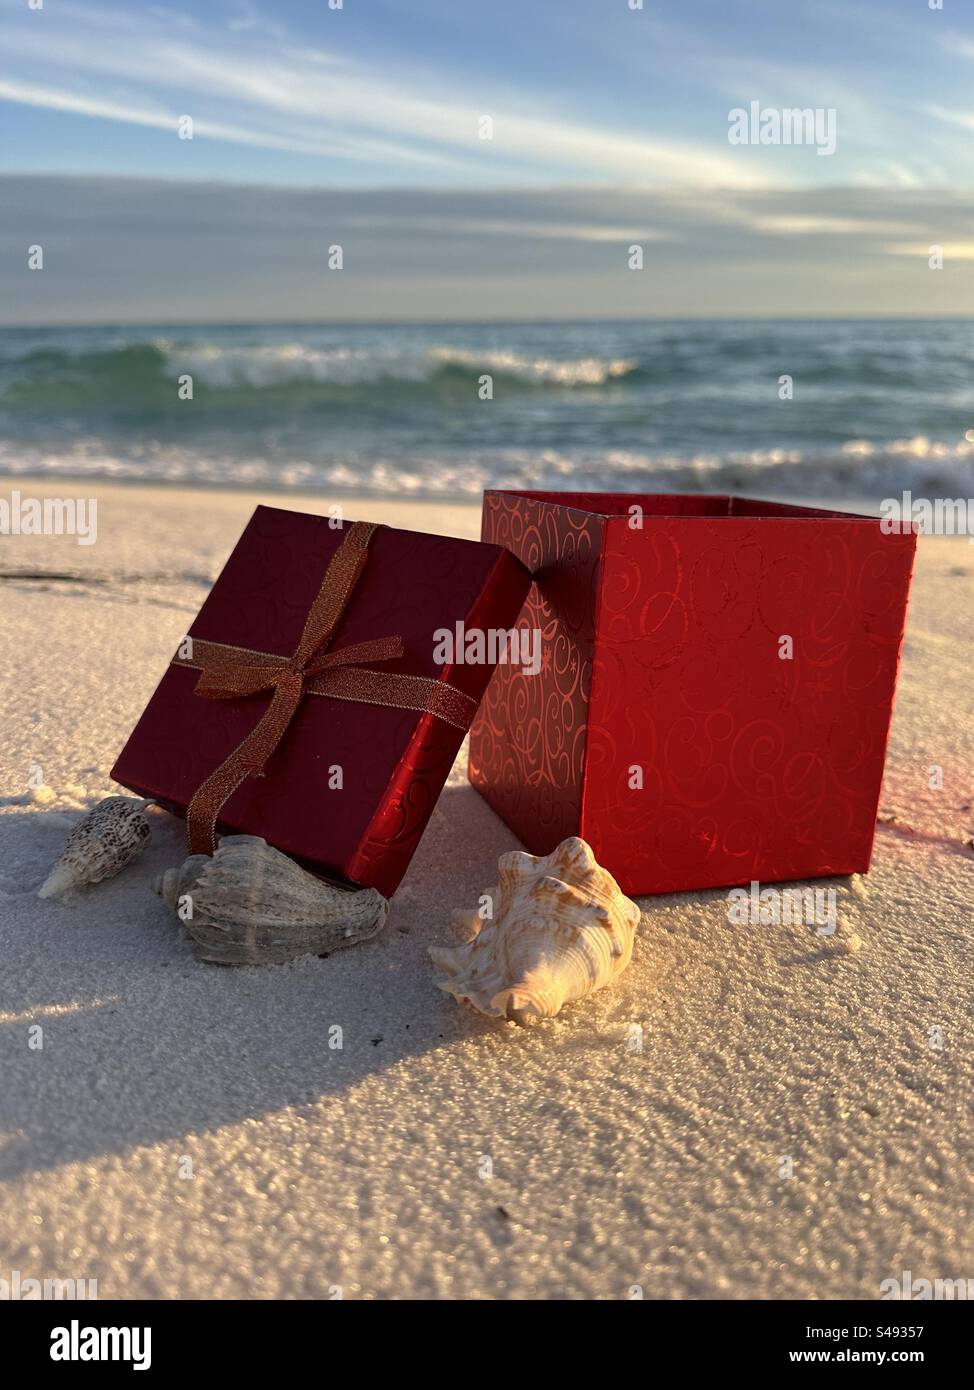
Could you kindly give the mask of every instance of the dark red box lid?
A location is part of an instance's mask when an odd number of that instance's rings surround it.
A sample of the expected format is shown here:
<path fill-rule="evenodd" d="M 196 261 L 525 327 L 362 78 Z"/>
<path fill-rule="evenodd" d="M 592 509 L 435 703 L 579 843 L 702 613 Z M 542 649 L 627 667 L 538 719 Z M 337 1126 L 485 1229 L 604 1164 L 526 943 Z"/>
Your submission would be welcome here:
<path fill-rule="evenodd" d="M 307 695 L 261 778 L 248 778 L 222 808 L 220 833 L 252 833 L 330 876 L 392 892 L 405 872 L 463 740 L 463 731 L 428 713 Z M 382 527 L 373 536 L 368 560 L 329 649 L 390 635 L 403 637 L 405 657 L 374 668 L 448 681 L 478 702 L 494 670 L 491 664 L 436 665 L 434 632 L 463 623 L 467 629 L 511 628 L 531 583 L 526 570 L 508 550 L 496 545 Z M 255 511 L 187 635 L 286 657 L 294 651 L 325 571 L 345 533 L 328 518 L 262 506 Z M 182 813 L 203 781 L 255 726 L 269 703 L 268 693 L 241 699 L 208 699 L 194 693 L 198 671 L 170 665 L 111 771 L 119 783 Z M 341 788 L 330 787 L 335 766 L 341 769 Z M 183 634 L 173 633 L 174 655 Z"/>

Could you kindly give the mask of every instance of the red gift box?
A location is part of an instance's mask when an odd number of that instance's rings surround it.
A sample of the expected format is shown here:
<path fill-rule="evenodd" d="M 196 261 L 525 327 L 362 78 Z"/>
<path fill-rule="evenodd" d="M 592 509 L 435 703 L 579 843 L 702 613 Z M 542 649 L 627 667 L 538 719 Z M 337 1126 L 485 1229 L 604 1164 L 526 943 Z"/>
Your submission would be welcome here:
<path fill-rule="evenodd" d="M 513 666 L 499 666 L 471 731 L 469 778 L 530 851 L 544 855 L 567 835 L 581 835 L 627 893 L 642 894 L 863 872 L 869 865 L 916 539 L 912 532 L 884 534 L 877 519 L 733 497 L 490 491 L 484 497 L 482 539 L 509 547 L 535 576 L 517 627 L 542 634 L 542 670 L 535 676 Z"/>
<path fill-rule="evenodd" d="M 507 628 L 517 616 L 531 581 L 505 547 L 382 527 L 375 528 L 258 506 L 189 631 L 192 649 L 182 643 L 117 761 L 111 776 L 127 787 L 184 815 L 203 785 L 237 757 L 243 778 L 218 810 L 220 831 L 253 834 L 329 876 L 392 893 L 409 865 L 493 668 L 489 663 L 438 665 L 437 630 Z M 367 548 L 338 607 L 329 591 L 339 549 L 364 534 Z M 322 599 L 339 614 L 325 642 L 309 641 L 315 656 L 297 658 Z M 267 719 L 272 700 L 287 710 L 284 731 L 268 756 Z M 364 657 L 344 666 L 342 654 L 364 642 Z M 214 699 L 197 692 L 197 684 L 224 687 Z M 264 744 L 259 755 L 248 749 L 248 736 Z M 260 688 L 265 667 L 276 685 Z M 333 668 L 316 675 L 316 663 Z"/>

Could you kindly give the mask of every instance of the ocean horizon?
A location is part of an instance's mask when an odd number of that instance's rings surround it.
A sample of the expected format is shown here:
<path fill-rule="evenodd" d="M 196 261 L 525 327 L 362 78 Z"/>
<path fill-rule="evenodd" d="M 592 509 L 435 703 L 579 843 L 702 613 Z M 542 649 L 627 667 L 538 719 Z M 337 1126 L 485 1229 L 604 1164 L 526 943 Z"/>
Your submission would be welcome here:
<path fill-rule="evenodd" d="M 968 319 L 778 319 L 774 318 L 396 323 L 131 324 L 0 329 L 0 470 L 8 476 L 79 477 L 170 484 L 471 500 L 486 487 L 583 487 L 609 490 L 744 491 L 799 496 L 870 497 L 905 490 L 974 495 L 974 336 Z"/>

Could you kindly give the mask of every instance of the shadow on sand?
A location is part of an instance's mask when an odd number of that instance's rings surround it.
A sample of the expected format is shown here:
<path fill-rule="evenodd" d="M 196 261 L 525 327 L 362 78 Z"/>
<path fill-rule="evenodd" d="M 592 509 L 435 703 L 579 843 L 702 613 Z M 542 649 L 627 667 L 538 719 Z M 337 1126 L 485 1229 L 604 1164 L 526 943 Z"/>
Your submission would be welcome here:
<path fill-rule="evenodd" d="M 380 938 L 323 959 L 312 958 L 277 967 L 219 967 L 196 962 L 184 929 L 151 889 L 156 874 L 182 858 L 182 825 L 161 813 L 144 859 L 114 880 L 85 891 L 72 905 L 37 900 L 33 892 L 63 840 L 63 828 L 43 827 L 32 813 L 8 811 L 0 821 L 7 872 L 0 886 L 0 1077 L 0 1178 L 207 1131 L 342 1092 L 398 1062 L 504 1026 L 463 1009 L 434 986 L 426 946 L 449 939 L 450 909 L 458 907 L 455 864 L 462 861 L 470 906 L 495 877 L 497 855 L 514 846 L 506 829 L 471 787 L 446 788 Z M 31 1028 L 43 1028 L 43 1047 L 30 1047 Z"/>

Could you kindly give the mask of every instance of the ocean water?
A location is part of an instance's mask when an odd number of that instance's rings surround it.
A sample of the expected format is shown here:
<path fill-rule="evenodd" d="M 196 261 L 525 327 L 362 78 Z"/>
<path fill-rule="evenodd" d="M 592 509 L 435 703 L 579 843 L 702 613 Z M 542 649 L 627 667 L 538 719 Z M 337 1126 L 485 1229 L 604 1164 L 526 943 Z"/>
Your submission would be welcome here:
<path fill-rule="evenodd" d="M 974 496 L 974 321 L 626 322 L 545 324 L 164 326 L 0 330 L 0 472 L 170 481 L 174 483 L 475 498 L 485 486 L 761 492 L 808 497 L 882 497 L 910 488 L 916 495 Z M 193 379 L 193 400 L 179 400 L 178 382 L 186 374 Z M 779 377 L 793 378 L 793 400 L 779 399 Z M 481 400 L 478 382 L 492 377 L 493 399 Z"/>

